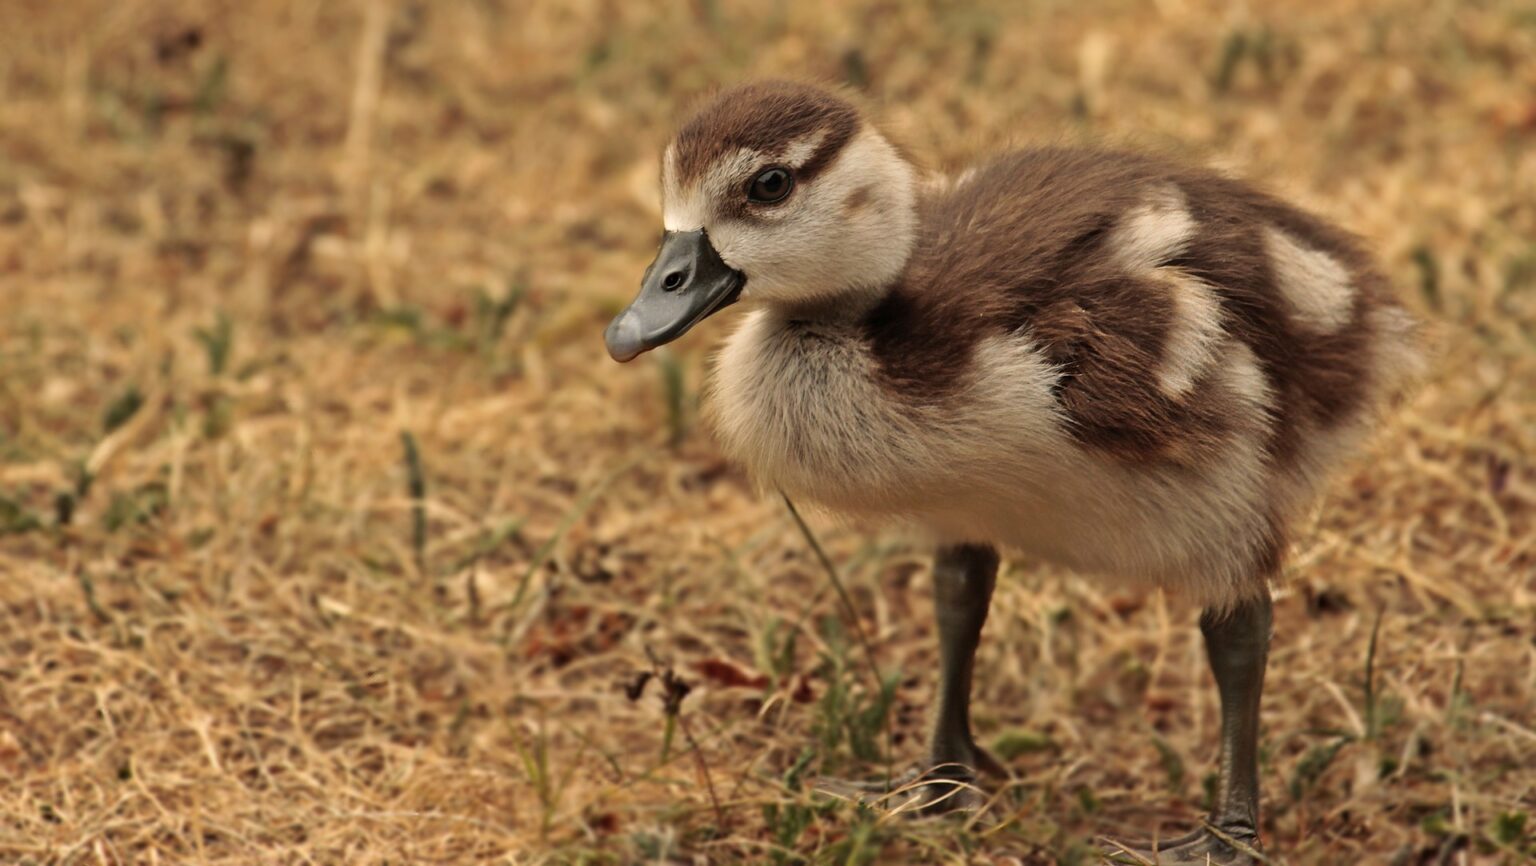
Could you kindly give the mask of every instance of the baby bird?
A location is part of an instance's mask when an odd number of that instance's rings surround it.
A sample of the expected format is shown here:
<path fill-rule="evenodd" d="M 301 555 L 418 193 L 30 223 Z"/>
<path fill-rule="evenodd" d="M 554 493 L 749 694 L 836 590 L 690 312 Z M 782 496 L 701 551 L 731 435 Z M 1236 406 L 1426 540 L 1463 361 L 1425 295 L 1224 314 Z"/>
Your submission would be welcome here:
<path fill-rule="evenodd" d="M 1003 547 L 1075 570 L 1165 588 L 1204 607 L 1200 622 L 1221 703 L 1219 783 L 1209 823 L 1186 837 L 1128 847 L 1159 863 L 1252 863 L 1260 847 L 1257 755 L 1260 697 L 1271 631 L 1270 586 L 1302 513 L 1318 498 L 1328 472 L 1353 450 L 1418 369 L 1417 327 L 1355 238 L 1236 179 L 1134 152 L 1051 146 L 1004 152 L 952 178 L 925 175 L 846 99 L 813 85 L 770 81 L 724 90 L 681 127 L 662 157 L 664 236 L 637 297 L 604 334 L 611 357 L 624 362 L 673 339 L 738 299 L 752 307 L 719 356 L 708 411 L 721 447 L 764 485 L 861 520 L 901 524 L 932 538 L 941 670 L 927 766 L 950 780 L 1001 769 L 973 740 L 968 707 L 974 659 Z"/>

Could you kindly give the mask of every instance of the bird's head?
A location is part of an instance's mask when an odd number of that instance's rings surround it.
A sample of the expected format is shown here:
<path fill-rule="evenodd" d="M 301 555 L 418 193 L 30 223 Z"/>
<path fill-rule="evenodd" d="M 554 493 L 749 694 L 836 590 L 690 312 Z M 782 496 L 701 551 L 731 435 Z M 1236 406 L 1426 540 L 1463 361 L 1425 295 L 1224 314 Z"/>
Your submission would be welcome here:
<path fill-rule="evenodd" d="M 661 172 L 664 233 L 659 253 L 644 275 L 638 297 L 610 325 L 605 335 L 610 355 L 622 362 L 677 338 L 702 319 L 740 299 L 787 309 L 862 308 L 898 276 L 910 252 L 916 227 L 917 170 L 848 101 L 827 90 L 806 84 L 771 81 L 731 88 L 714 97 L 681 128 L 664 152 Z"/>

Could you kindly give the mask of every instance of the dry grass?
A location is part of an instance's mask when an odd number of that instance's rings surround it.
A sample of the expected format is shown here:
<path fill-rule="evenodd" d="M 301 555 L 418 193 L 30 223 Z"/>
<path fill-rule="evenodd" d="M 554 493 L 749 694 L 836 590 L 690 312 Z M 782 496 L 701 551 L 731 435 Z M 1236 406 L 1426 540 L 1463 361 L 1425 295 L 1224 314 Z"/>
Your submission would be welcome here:
<path fill-rule="evenodd" d="M 655 242 L 655 154 L 682 106 L 709 84 L 767 73 L 811 73 L 863 86 L 917 151 L 954 161 L 1013 140 L 1095 136 L 1191 149 L 1267 183 L 1369 236 L 1415 307 L 1442 323 L 1444 350 L 1429 386 L 1329 497 L 1282 590 L 1265 716 L 1266 835 L 1279 863 L 1515 863 L 1536 844 L 1536 285 L 1536 13 L 1521 0 L 1362 3 L 1308 0 L 1233 12 L 1206 0 L 933 4 L 713 1 L 671 4 L 269 0 L 61 3 L 7 0 L 0 29 L 0 860 L 10 863 L 1082 862 L 1093 834 L 1181 829 L 1198 815 L 1214 752 L 1215 706 L 1191 612 L 1161 598 L 1122 597 L 1026 561 L 1009 562 L 980 658 L 979 723 L 1008 753 L 1017 780 L 999 794 L 992 824 L 897 822 L 812 800 L 801 783 L 813 772 L 883 773 L 885 693 L 898 764 L 916 756 L 934 659 L 922 550 L 811 520 L 841 570 L 891 693 L 875 685 L 823 571 L 779 501 L 757 497 L 692 422 L 713 324 L 654 360 L 618 369 L 601 350 L 600 328 L 633 288 Z M 652 682 L 638 701 L 623 692 L 653 659 L 693 689 Z"/>

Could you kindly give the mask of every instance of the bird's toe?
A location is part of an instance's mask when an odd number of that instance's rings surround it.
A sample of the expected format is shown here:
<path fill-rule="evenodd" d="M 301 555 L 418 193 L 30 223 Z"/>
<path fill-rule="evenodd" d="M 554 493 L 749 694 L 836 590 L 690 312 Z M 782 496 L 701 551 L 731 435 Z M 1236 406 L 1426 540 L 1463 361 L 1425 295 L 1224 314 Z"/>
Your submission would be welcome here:
<path fill-rule="evenodd" d="M 1154 842 L 1123 842 L 1106 839 L 1100 850 L 1105 864 L 1138 864 L 1144 866 L 1253 866 L 1266 862 L 1259 851 L 1257 838 L 1241 838 L 1208 826 L 1182 837 Z"/>

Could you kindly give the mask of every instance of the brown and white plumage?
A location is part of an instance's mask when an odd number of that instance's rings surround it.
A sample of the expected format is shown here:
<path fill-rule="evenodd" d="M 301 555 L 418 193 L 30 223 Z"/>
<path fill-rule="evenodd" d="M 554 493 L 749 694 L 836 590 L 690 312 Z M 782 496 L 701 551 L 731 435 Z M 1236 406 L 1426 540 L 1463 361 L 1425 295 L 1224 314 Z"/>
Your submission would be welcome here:
<path fill-rule="evenodd" d="M 1277 565 L 1296 514 L 1314 499 L 1327 470 L 1343 457 L 1414 368 L 1413 325 L 1355 239 L 1238 181 L 1134 153 L 1053 147 L 1013 152 L 971 169 L 959 184 L 922 186 L 916 172 L 866 124 L 847 134 L 808 121 L 775 141 L 770 134 L 715 157 L 745 165 L 820 160 L 813 186 L 825 194 L 804 206 L 855 229 L 791 231 L 748 214 L 728 214 L 708 228 L 724 261 L 748 275 L 743 298 L 759 303 L 720 354 L 710 412 L 722 446 L 765 484 L 859 517 L 901 519 L 948 541 L 996 542 L 1081 570 L 1150 580 L 1212 603 L 1251 593 Z M 764 123 L 739 107 L 765 95 L 804 99 L 799 86 L 771 84 L 722 97 L 688 126 L 667 154 L 665 203 L 668 228 L 697 227 L 710 179 L 700 150 L 720 151 L 718 126 Z M 850 252 L 844 234 L 879 240 Z"/>
<path fill-rule="evenodd" d="M 1263 660 L 1251 635 L 1226 636 L 1219 613 L 1245 607 L 1267 643 L 1269 582 L 1302 512 L 1317 499 L 1326 478 L 1417 371 L 1416 328 L 1357 239 L 1238 180 L 1148 155 L 1086 148 L 1040 147 L 1001 154 L 951 179 L 926 177 L 846 101 L 814 86 L 769 81 L 722 92 L 681 129 L 662 159 L 664 223 L 670 235 L 695 237 L 740 278 L 736 290 L 753 308 L 719 354 L 708 406 L 720 445 L 765 485 L 857 518 L 900 522 L 931 534 L 944 552 L 1006 547 L 1078 570 L 1164 586 L 1207 606 L 1214 661 L 1219 643 Z M 756 200 L 749 185 L 775 167 L 792 177 L 793 192 L 771 203 Z M 632 336 L 616 358 L 644 349 Z M 969 741 L 968 722 L 950 733 Z"/>

